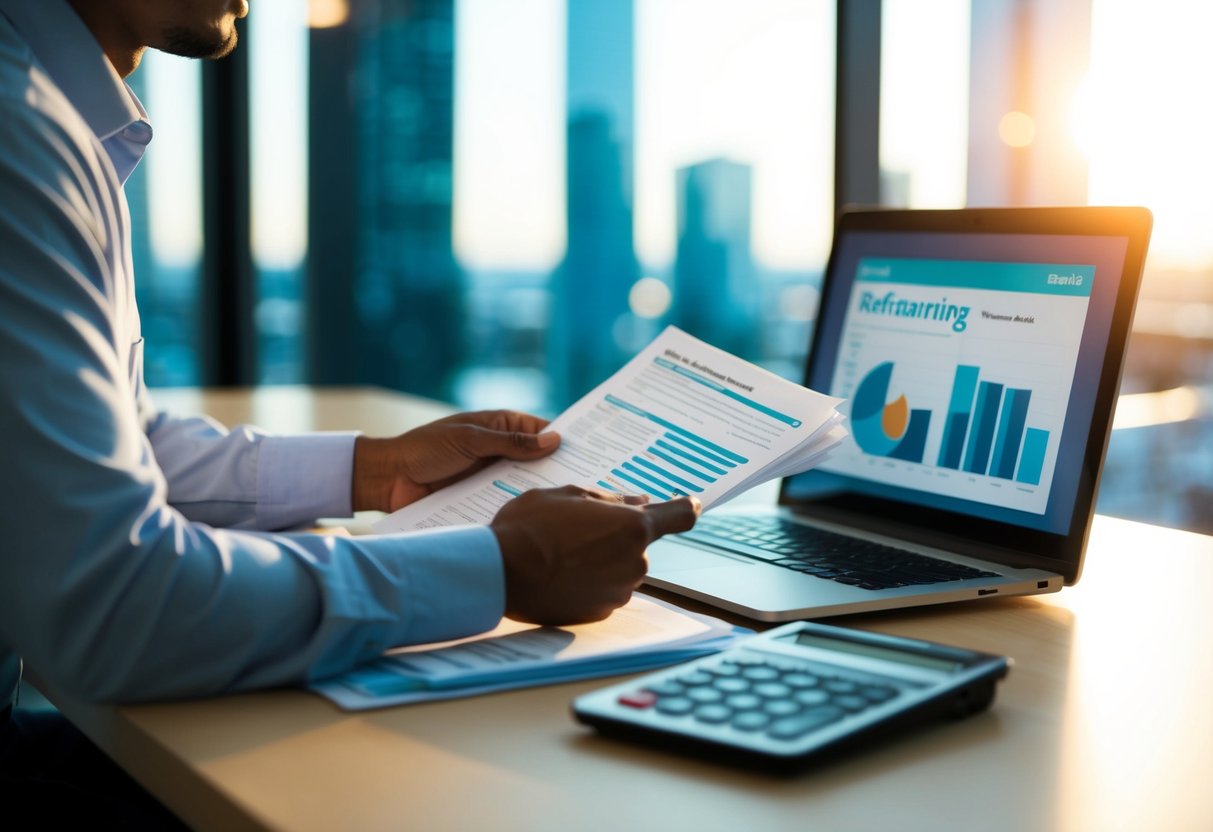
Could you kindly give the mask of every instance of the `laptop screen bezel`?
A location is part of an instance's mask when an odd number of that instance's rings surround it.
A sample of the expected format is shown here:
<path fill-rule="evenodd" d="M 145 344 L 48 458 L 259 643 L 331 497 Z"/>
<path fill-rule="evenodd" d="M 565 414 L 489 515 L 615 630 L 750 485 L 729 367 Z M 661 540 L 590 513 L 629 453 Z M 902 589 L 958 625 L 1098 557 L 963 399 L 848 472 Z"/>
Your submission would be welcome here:
<path fill-rule="evenodd" d="M 792 496 L 789 477 L 782 480 L 778 504 L 806 517 L 861 529 L 951 551 L 978 556 L 1019 568 L 1040 568 L 1061 574 L 1068 585 L 1078 581 L 1109 436 L 1152 223 L 1150 211 L 1140 207 L 1086 207 L 1054 208 L 991 208 L 946 210 L 848 209 L 840 214 L 822 288 L 819 310 L 829 310 L 832 293 L 849 289 L 851 281 L 839 280 L 836 274 L 842 236 L 855 232 L 915 232 L 935 234 L 1106 236 L 1125 239 L 1126 246 L 1088 432 L 1067 533 L 1058 534 L 890 498 L 850 492 L 811 497 Z M 814 375 L 816 357 L 822 354 L 822 338 L 839 335 L 822 326 L 820 316 L 813 332 L 804 375 L 806 386 Z"/>

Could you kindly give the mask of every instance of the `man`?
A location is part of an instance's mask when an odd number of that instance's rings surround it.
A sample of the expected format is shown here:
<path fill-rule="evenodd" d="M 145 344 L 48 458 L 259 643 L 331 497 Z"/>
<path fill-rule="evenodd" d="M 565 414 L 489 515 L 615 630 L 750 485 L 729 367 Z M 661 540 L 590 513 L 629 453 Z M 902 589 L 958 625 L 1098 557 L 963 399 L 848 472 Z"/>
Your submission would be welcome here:
<path fill-rule="evenodd" d="M 156 411 L 142 385 L 142 342 L 131 274 L 129 220 L 122 186 L 152 137 L 147 115 L 121 79 L 135 70 L 147 46 L 190 57 L 223 57 L 236 46 L 235 20 L 249 11 L 243 0 L 0 0 L 0 435 L 3 446 L 0 529 L 0 777 L 15 777 L 26 743 L 9 714 L 22 658 L 54 686 L 90 700 L 125 701 L 200 695 L 304 681 L 342 671 L 397 644 L 437 641 L 484 631 L 505 615 L 527 621 L 560 624 L 600 619 L 625 602 L 645 572 L 644 548 L 658 535 L 690 528 L 698 508 L 691 498 L 655 505 L 574 488 L 530 492 L 506 505 L 488 528 L 460 528 L 413 535 L 349 538 L 271 532 L 313 519 L 369 509 L 392 511 L 502 456 L 529 460 L 551 452 L 560 440 L 536 417 L 509 412 L 464 414 L 386 440 L 337 433 L 275 438 L 248 427 L 229 432 L 202 418 L 180 418 Z"/>

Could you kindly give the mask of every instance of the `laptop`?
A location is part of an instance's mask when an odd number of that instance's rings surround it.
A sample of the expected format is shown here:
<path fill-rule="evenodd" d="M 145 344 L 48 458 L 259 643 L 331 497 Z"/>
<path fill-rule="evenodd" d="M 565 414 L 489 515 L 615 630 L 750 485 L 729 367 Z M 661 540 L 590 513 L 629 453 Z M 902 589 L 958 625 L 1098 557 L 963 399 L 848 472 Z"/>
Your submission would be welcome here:
<path fill-rule="evenodd" d="M 777 506 L 725 507 L 705 513 L 691 532 L 663 538 L 649 548 L 648 584 L 761 621 L 784 621 L 957 601 L 1054 592 L 1079 580 L 1152 221 L 1143 208 L 1053 208 L 930 210 L 851 210 L 840 216 L 822 286 L 818 317 L 810 344 L 804 384 L 843 399 L 850 435 L 818 468 L 782 479 Z"/>

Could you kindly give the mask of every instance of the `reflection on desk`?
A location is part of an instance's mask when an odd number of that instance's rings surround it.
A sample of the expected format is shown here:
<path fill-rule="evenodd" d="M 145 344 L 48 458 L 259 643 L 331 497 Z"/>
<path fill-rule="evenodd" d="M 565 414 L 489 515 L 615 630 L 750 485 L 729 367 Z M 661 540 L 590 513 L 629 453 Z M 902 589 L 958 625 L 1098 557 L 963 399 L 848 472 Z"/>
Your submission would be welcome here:
<path fill-rule="evenodd" d="M 1213 710 L 1208 703 L 1213 684 L 1213 604 L 1213 538 L 1099 516 L 1094 526 L 1082 581 L 1056 595 L 912 609 L 836 619 L 830 622 L 1012 655 L 1016 662 L 988 713 L 914 734 L 799 777 L 778 779 L 602 739 L 571 720 L 569 700 L 604 683 L 585 682 L 357 714 L 345 714 L 319 697 L 290 689 L 201 701 L 124 707 L 89 706 L 47 691 L 61 709 L 192 825 L 206 829 L 491 829 L 495 830 L 748 829 L 770 830 L 895 828 L 1013 830 L 1213 829 Z M 444 412 L 441 406 L 378 391 L 286 389 L 179 395 L 234 423 L 250 419 L 275 429 L 366 427 L 376 433 L 396 432 Z"/>

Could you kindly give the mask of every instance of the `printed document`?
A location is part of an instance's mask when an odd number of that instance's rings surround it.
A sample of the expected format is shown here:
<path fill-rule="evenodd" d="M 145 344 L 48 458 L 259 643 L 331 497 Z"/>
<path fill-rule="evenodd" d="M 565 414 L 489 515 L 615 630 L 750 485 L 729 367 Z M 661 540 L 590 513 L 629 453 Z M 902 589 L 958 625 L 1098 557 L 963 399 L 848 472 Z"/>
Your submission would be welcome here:
<path fill-rule="evenodd" d="M 373 529 L 385 533 L 454 525 L 488 524 L 503 504 L 530 489 L 571 485 L 649 496 L 656 501 L 694 494 L 706 511 L 760 483 L 811 468 L 847 435 L 837 408 L 842 400 L 814 392 L 707 344 L 671 326 L 631 361 L 554 420 L 548 428 L 561 433 L 562 443 L 550 457 L 526 462 L 504 460 L 381 519 Z"/>
<path fill-rule="evenodd" d="M 564 627 L 542 627 L 506 619 L 492 632 L 450 642 L 393 649 L 377 660 L 339 676 L 310 684 L 310 688 L 348 711 L 459 697 L 509 689 L 640 671 L 684 661 L 724 649 L 753 631 L 731 626 L 719 619 L 686 611 L 636 592 L 630 601 L 604 621 Z"/>

